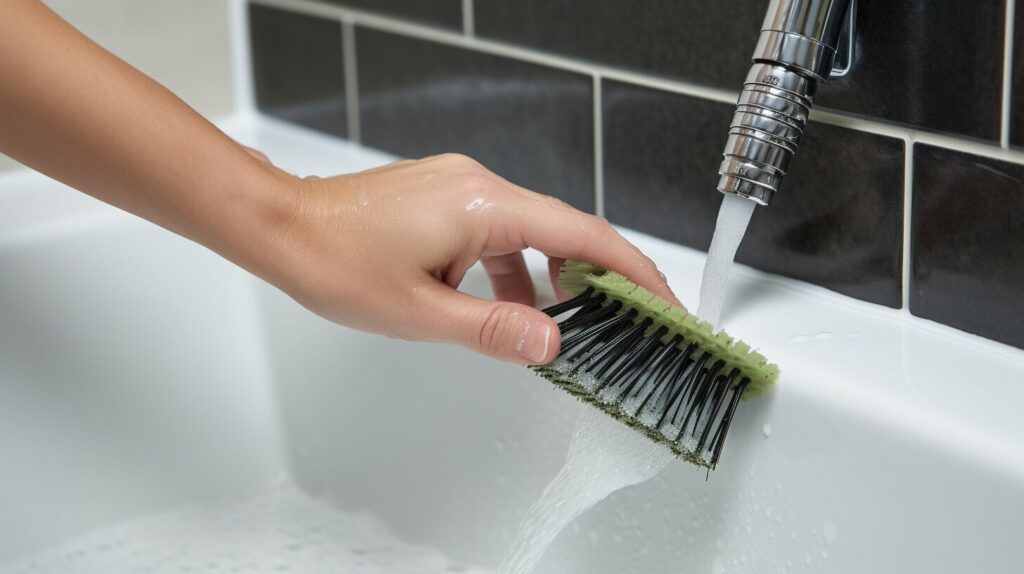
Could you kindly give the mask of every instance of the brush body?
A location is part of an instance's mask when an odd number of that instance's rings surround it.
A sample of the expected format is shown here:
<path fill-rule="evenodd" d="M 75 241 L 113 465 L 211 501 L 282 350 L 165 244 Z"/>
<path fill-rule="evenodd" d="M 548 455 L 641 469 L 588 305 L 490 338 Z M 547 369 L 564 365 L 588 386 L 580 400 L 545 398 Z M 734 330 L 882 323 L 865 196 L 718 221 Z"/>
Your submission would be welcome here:
<path fill-rule="evenodd" d="M 544 310 L 551 316 L 561 319 L 562 348 L 554 362 L 530 368 L 571 394 L 595 406 L 671 449 L 676 455 L 692 463 L 711 469 L 716 468 L 731 424 L 742 399 L 763 394 L 778 378 L 779 369 L 745 344 L 721 332 L 714 333 L 712 326 L 629 281 L 624 276 L 584 263 L 569 261 L 562 266 L 558 283 L 575 297 Z"/>

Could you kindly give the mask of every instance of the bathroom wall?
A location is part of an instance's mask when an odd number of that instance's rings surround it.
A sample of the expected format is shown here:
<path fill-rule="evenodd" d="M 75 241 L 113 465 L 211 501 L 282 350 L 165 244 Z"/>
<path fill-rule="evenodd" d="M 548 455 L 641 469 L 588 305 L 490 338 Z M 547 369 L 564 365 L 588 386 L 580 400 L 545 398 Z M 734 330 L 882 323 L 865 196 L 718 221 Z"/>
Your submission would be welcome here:
<path fill-rule="evenodd" d="M 213 118 L 228 115 L 234 108 L 228 18 L 228 0 L 75 0 L 44 0 L 47 5 L 92 39 L 169 88 L 204 115 Z M 19 166 L 16 162 L 0 154 L 0 172 Z"/>
<path fill-rule="evenodd" d="M 257 105 L 264 113 L 412 158 L 450 150 L 470 154 L 510 180 L 604 215 L 615 223 L 700 249 L 708 247 L 720 198 L 713 186 L 728 125 L 768 0 L 386 0 L 251 0 L 249 17 Z M 807 281 L 863 301 L 898 309 L 1011 345 L 1024 347 L 1024 213 L 1024 85 L 1024 38 L 1014 0 L 860 0 L 853 71 L 819 90 L 818 106 L 793 167 L 773 205 L 757 214 L 737 259 L 753 267 Z"/>

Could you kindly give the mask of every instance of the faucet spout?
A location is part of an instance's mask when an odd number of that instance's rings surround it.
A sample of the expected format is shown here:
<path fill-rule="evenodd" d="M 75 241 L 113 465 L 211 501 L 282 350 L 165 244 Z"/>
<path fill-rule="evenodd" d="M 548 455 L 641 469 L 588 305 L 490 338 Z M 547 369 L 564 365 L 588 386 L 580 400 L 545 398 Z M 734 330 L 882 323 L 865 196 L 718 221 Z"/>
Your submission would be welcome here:
<path fill-rule="evenodd" d="M 771 0 L 753 57 L 754 63 L 745 80 L 731 125 L 719 173 L 718 191 L 748 198 L 762 205 L 768 205 L 779 188 L 802 136 L 819 82 L 825 81 L 831 76 L 842 33 L 854 0 Z"/>

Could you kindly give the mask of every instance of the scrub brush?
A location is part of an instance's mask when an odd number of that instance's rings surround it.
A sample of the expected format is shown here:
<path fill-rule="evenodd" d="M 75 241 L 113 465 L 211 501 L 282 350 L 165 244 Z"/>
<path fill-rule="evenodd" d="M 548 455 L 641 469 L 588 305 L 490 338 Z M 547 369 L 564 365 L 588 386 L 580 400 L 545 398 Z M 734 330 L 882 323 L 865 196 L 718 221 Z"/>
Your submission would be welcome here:
<path fill-rule="evenodd" d="M 761 395 L 778 379 L 779 369 L 747 345 L 721 331 L 714 333 L 712 325 L 627 280 L 623 275 L 586 263 L 566 261 L 560 269 L 559 285 L 575 297 L 544 310 L 550 317 L 568 316 L 558 324 L 562 337 L 561 352 L 549 365 L 535 365 L 530 368 L 571 394 L 591 404 L 671 449 L 679 458 L 711 470 L 717 466 L 728 431 L 740 400 Z"/>

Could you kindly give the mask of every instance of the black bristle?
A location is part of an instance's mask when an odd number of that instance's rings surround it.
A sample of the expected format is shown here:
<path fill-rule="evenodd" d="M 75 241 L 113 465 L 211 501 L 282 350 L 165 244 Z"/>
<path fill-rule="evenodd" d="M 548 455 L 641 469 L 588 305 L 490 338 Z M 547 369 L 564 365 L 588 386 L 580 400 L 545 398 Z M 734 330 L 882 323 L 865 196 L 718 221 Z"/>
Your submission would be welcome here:
<path fill-rule="evenodd" d="M 714 443 L 713 455 L 710 463 L 712 468 L 716 467 L 729 429 L 740 399 L 743 393 L 750 384 L 750 379 L 743 379 L 737 387 L 733 389 L 733 395 L 730 401 L 729 407 L 718 429 Z"/>
<path fill-rule="evenodd" d="M 737 368 L 727 369 L 724 361 L 716 359 L 679 333 L 666 342 L 669 329 L 662 325 L 653 330 L 654 320 L 589 287 L 583 293 L 544 310 L 549 316 L 556 317 L 573 312 L 558 325 L 562 335 L 562 348 L 555 363 L 537 369 L 579 397 L 604 407 L 617 416 L 633 419 L 634 427 L 645 428 L 652 439 L 669 443 L 675 452 L 691 462 L 711 469 L 717 466 L 728 431 L 740 399 L 750 382 Z"/>
<path fill-rule="evenodd" d="M 724 399 L 732 385 L 739 372 L 738 369 L 734 369 L 728 376 L 721 376 L 717 378 L 711 390 L 709 406 L 709 416 L 711 421 L 716 420 L 719 415 L 719 410 L 722 404 L 724 404 Z M 714 425 L 710 424 L 705 427 L 697 446 L 698 451 L 703 449 Z"/>
<path fill-rule="evenodd" d="M 553 318 L 580 307 L 586 304 L 593 298 L 594 290 L 592 287 L 588 287 L 583 293 L 563 302 L 544 309 L 543 312 Z"/>
<path fill-rule="evenodd" d="M 685 398 L 696 395 L 703 370 L 709 355 L 705 354 L 681 373 L 681 377 L 677 379 L 663 416 L 658 423 L 659 428 L 666 423 L 666 417 L 669 422 L 678 420 L 680 414 L 687 405 Z M 690 401 L 691 409 L 697 407 L 700 403 L 696 401 Z M 677 425 L 680 429 L 685 428 L 685 419 Z"/>
<path fill-rule="evenodd" d="M 659 372 L 672 362 L 675 356 L 683 352 L 677 346 L 684 339 L 678 335 L 661 347 L 646 365 L 640 370 L 625 392 L 627 399 L 639 400 L 640 393 L 647 392 L 638 404 L 632 415 L 642 409 L 647 400 L 657 389 L 657 385 L 654 379 Z M 646 384 L 636 384 L 642 382 Z"/>

